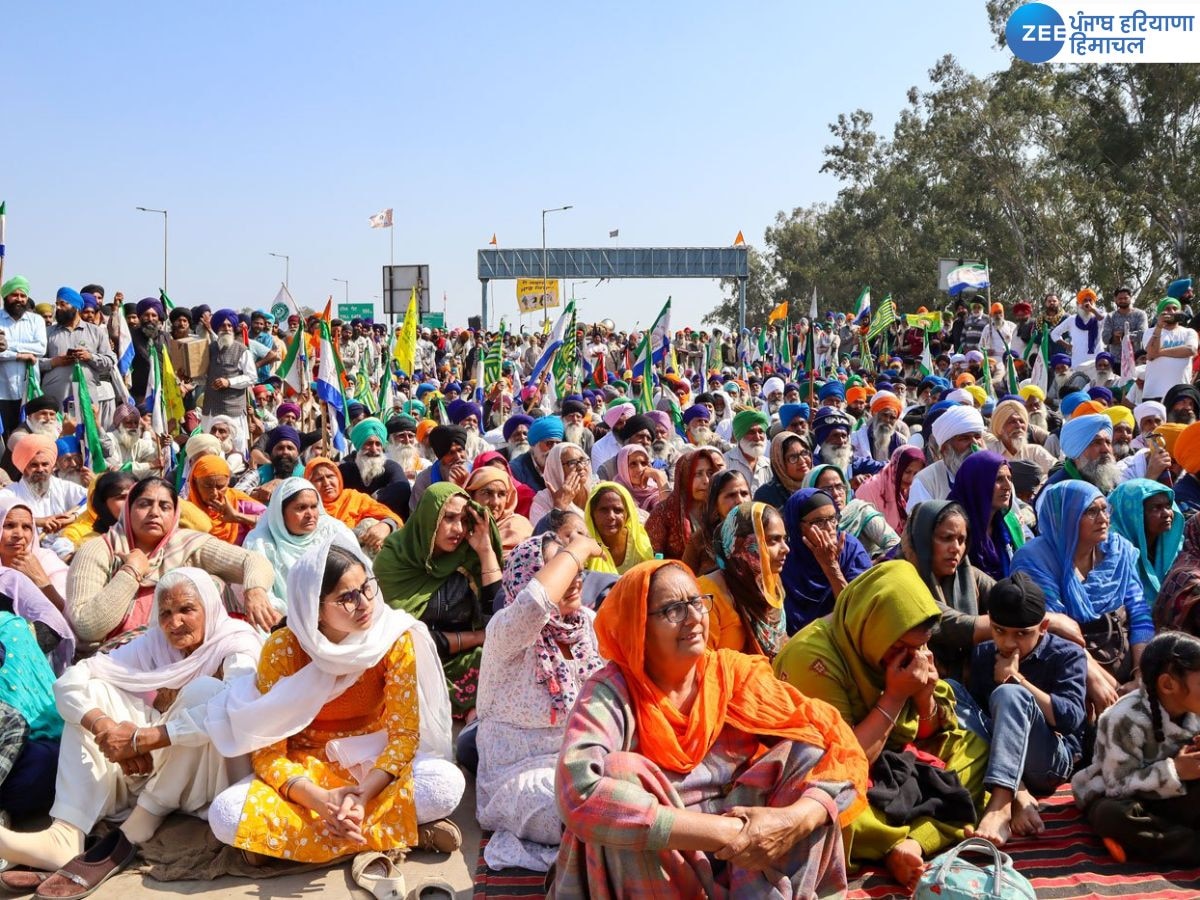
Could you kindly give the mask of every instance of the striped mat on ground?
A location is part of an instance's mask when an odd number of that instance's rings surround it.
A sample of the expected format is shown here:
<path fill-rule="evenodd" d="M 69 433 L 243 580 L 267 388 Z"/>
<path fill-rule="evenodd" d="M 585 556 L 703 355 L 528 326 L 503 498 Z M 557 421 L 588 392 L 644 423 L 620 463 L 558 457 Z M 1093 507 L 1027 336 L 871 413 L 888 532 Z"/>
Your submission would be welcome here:
<path fill-rule="evenodd" d="M 1150 863 L 1135 860 L 1125 864 L 1115 862 L 1075 805 L 1068 785 L 1064 785 L 1041 805 L 1046 830 L 1039 838 L 1015 840 L 1004 849 L 1013 858 L 1016 869 L 1030 880 L 1040 900 L 1067 898 L 1137 897 L 1142 900 L 1192 900 L 1200 895 L 1200 868 L 1181 869 L 1173 867 L 1156 868 Z M 869 870 L 851 885 L 848 898 L 899 898 L 905 896 L 883 871 Z"/>
<path fill-rule="evenodd" d="M 484 850 L 490 837 L 490 832 L 484 831 L 481 838 L 474 879 L 473 900 L 508 900 L 508 898 L 520 898 L 545 897 L 545 890 L 544 886 L 545 874 L 518 868 L 495 870 L 489 868 L 484 859 Z"/>

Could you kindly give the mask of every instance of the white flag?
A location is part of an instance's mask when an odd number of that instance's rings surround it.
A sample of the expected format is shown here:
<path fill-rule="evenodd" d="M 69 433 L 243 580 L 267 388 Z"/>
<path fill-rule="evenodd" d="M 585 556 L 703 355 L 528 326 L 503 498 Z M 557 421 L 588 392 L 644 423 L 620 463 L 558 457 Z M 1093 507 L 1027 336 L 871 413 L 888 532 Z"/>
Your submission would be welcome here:
<path fill-rule="evenodd" d="M 371 228 L 385 228 L 392 227 L 393 223 L 393 208 L 388 208 L 370 217 L 369 222 Z"/>

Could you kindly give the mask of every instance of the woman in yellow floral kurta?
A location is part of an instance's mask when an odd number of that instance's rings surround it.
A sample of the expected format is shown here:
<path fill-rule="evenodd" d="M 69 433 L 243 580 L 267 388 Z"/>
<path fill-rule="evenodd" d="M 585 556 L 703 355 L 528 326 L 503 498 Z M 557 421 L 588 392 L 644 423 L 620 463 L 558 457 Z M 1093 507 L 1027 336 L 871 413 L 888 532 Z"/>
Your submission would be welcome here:
<path fill-rule="evenodd" d="M 254 777 L 226 790 L 211 804 L 210 824 L 218 839 L 247 851 L 304 862 L 324 862 L 366 850 L 385 851 L 416 846 L 419 824 L 448 816 L 461 797 L 464 779 L 448 757 L 449 706 L 443 679 L 433 676 L 441 696 L 430 696 L 426 677 L 418 681 L 422 651 L 436 674 L 437 660 L 427 633 L 413 619 L 399 618 L 380 601 L 367 564 L 356 548 L 340 546 L 336 538 L 289 572 L 289 625 L 270 636 L 263 650 L 255 682 L 230 691 L 224 707 L 226 720 L 213 726 L 213 743 L 251 751 Z M 336 753 L 328 744 L 336 740 L 343 744 Z"/>

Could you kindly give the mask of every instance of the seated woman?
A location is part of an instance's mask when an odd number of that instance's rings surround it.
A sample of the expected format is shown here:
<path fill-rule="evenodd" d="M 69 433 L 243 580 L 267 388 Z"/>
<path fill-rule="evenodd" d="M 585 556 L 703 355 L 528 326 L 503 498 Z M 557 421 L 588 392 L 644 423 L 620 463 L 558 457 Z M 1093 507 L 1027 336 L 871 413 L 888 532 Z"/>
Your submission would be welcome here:
<path fill-rule="evenodd" d="M 27 576 L 56 608 L 62 611 L 65 607 L 68 566 L 52 551 L 42 546 L 40 529 L 36 526 L 33 511 L 27 504 L 12 497 L 0 496 L 0 565 L 16 570 Z"/>
<path fill-rule="evenodd" d="M 1026 541 L 1025 533 L 1014 507 L 1015 501 L 1012 475 L 1008 460 L 999 454 L 987 450 L 971 453 L 961 465 L 948 497 L 965 511 L 969 525 L 968 556 L 973 566 L 995 581 L 1010 574 L 1012 556 Z"/>
<path fill-rule="evenodd" d="M 654 557 L 654 551 L 632 498 L 624 487 L 616 483 L 601 481 L 592 491 L 585 508 L 584 518 L 590 536 L 602 546 L 602 556 L 587 561 L 589 570 L 614 574 L 622 574 L 638 564 Z"/>
<path fill-rule="evenodd" d="M 683 552 L 682 562 L 696 574 L 703 574 L 713 571 L 716 567 L 714 545 L 716 532 L 731 509 L 751 499 L 751 489 L 744 475 L 739 471 L 725 468 L 716 472 L 711 479 L 701 521 L 701 526 L 693 530 Z"/>
<path fill-rule="evenodd" d="M 499 532 L 503 551 L 508 552 L 532 535 L 533 527 L 529 520 L 516 512 L 517 504 L 517 494 L 512 479 L 505 468 L 486 465 L 475 467 L 463 488 L 473 500 L 488 511 Z"/>
<path fill-rule="evenodd" d="M 488 450 L 477 455 L 472 465 L 473 471 L 486 466 L 500 468 L 508 474 L 515 488 L 517 500 L 515 511 L 518 515 L 524 516 L 532 522 L 537 522 L 532 517 L 531 508 L 536 492 L 524 483 L 512 476 L 510 462 L 501 452 L 493 450 Z"/>
<path fill-rule="evenodd" d="M 243 492 L 231 487 L 231 469 L 223 457 L 215 454 L 208 454 L 197 459 L 191 470 L 188 483 L 188 497 L 204 511 L 212 523 L 209 533 L 216 538 L 230 544 L 242 545 L 247 535 L 257 524 L 265 509 L 263 505 Z"/>
<path fill-rule="evenodd" d="M 562 832 L 554 788 L 554 772 L 568 717 L 583 682 L 605 664 L 597 650 L 592 611 L 581 606 L 584 564 L 603 552 L 597 543 L 583 534 L 563 544 L 551 533 L 524 541 L 506 560 L 502 591 L 506 604 L 490 620 L 479 680 L 478 729 L 477 817 L 481 827 L 494 831 L 483 854 L 490 868 L 522 867 L 546 872 L 553 864 Z"/>
<path fill-rule="evenodd" d="M 389 536 L 373 565 L 384 601 L 393 608 L 403 610 L 424 623 L 432 634 L 450 689 L 451 705 L 455 718 L 471 720 L 474 715 L 478 675 L 486 625 L 492 613 L 494 598 L 500 587 L 502 550 L 498 530 L 484 509 L 472 501 L 462 489 L 447 481 L 430 485 L 405 527 Z"/>
<path fill-rule="evenodd" d="M 81 897 L 133 860 L 137 845 L 151 838 L 167 815 L 177 810 L 202 817 L 212 799 L 245 772 L 245 759 L 223 757 L 211 744 L 205 726 L 207 703 L 224 690 L 223 683 L 254 672 L 262 641 L 249 625 L 229 618 L 211 577 L 197 568 L 183 567 L 164 574 L 155 587 L 151 623 L 146 633 L 106 655 L 95 656 L 72 667 L 53 686 L 58 709 L 64 720 L 50 828 L 25 834 L 0 827 L 0 858 L 47 872 L 39 891 L 49 897 Z M 122 824 L 84 854 L 84 839 L 101 818 L 119 818 L 128 813 Z"/>
<path fill-rule="evenodd" d="M 669 559 L 682 559 L 692 533 L 701 528 L 711 479 L 726 466 L 722 454 L 713 448 L 703 447 L 682 454 L 676 462 L 673 488 L 670 494 L 661 499 L 651 512 L 644 524 L 655 552 Z"/>
<path fill-rule="evenodd" d="M 600 654 L 612 661 L 585 683 L 568 720 L 557 771 L 558 806 L 565 828 L 550 896 L 560 898 L 595 897 L 595 884 L 619 885 L 622 894 L 685 897 L 806 897 L 839 895 L 847 889 L 842 830 L 865 809 L 866 760 L 851 731 L 831 707 L 773 678 L 765 658 L 707 648 L 709 602 L 688 570 L 675 561 L 652 561 L 636 567 L 617 582 L 596 618 Z"/>
<path fill-rule="evenodd" d="M 325 457 L 314 457 L 307 463 L 303 475 L 316 489 L 326 513 L 343 524 L 353 532 L 363 550 L 370 556 L 377 554 L 387 536 L 404 524 L 399 516 L 386 505 L 361 491 L 345 488 L 341 472 L 337 463 Z"/>
<path fill-rule="evenodd" d="M 1174 490 L 1158 482 L 1140 478 L 1122 482 L 1109 495 L 1113 530 L 1127 539 L 1137 551 L 1137 564 L 1145 601 L 1152 609 L 1156 606 L 1159 590 L 1180 553 L 1184 540 L 1184 518 L 1174 500 Z"/>
<path fill-rule="evenodd" d="M 87 507 L 75 522 L 63 529 L 60 534 L 71 541 L 77 548 L 86 540 L 106 533 L 118 520 L 130 490 L 137 480 L 129 471 L 107 471 L 95 478 L 90 486 Z"/>
<path fill-rule="evenodd" d="M 742 652 L 760 654 L 772 660 L 788 637 L 783 609 L 784 590 L 780 576 L 789 551 L 786 532 L 781 515 L 775 508 L 760 502 L 747 502 L 734 507 L 726 517 L 715 538 L 717 570 L 698 579 L 702 592 L 713 596 L 713 605 L 709 622 L 708 645 L 712 650 L 725 648 Z"/>
<path fill-rule="evenodd" d="M 1088 711 L 1096 716 L 1117 701 L 1120 691 L 1136 687 L 1141 651 L 1154 634 L 1154 626 L 1141 587 L 1136 549 L 1129 541 L 1109 528 L 1109 507 L 1099 489 L 1083 480 L 1066 480 L 1045 488 L 1037 504 L 1040 534 L 1015 553 L 1011 571 L 1025 571 L 1045 592 L 1047 611 L 1066 614 L 1080 626 L 1088 654 Z"/>
<path fill-rule="evenodd" d="M 963 838 L 966 826 L 975 823 L 975 808 L 981 803 L 988 748 L 985 740 L 959 725 L 952 686 L 939 680 L 928 642 L 939 620 L 939 609 L 913 566 L 905 561 L 890 561 L 871 568 L 839 593 L 832 613 L 792 637 L 774 662 L 776 674 L 806 695 L 830 702 L 851 726 L 872 767 L 889 767 L 905 759 L 909 745 L 938 758 L 970 796 L 948 791 L 938 801 L 938 815 L 923 814 L 903 820 L 894 796 L 888 797 L 872 788 L 870 808 L 850 824 L 848 835 L 850 861 L 884 861 L 894 878 L 911 893 L 928 858 Z"/>
<path fill-rule="evenodd" d="M 907 506 L 909 488 L 917 474 L 926 466 L 924 452 L 916 447 L 905 445 L 895 450 L 882 470 L 866 479 L 855 491 L 855 498 L 870 504 L 882 513 L 889 526 L 898 534 L 902 532 L 908 517 Z"/>
<path fill-rule="evenodd" d="M 101 539 L 84 541 L 69 566 L 66 615 L 80 641 L 95 644 L 150 623 L 155 587 L 162 575 L 182 566 L 195 566 L 227 584 L 243 588 L 244 612 L 248 621 L 265 632 L 280 618 L 272 607 L 268 593 L 273 577 L 270 563 L 259 554 L 179 526 L 180 508 L 174 489 L 161 478 L 152 477 L 138 481 L 130 491 L 118 521 Z"/>
<path fill-rule="evenodd" d="M 47 658 L 55 676 L 60 675 L 74 660 L 76 637 L 62 610 L 55 606 L 41 589 L 24 574 L 14 569 L 0 566 L 0 612 L 10 613 L 24 619 L 32 629 L 38 646 Z"/>
<path fill-rule="evenodd" d="M 1162 582 L 1153 607 L 1153 620 L 1158 631 L 1175 630 L 1185 631 L 1193 635 L 1200 635 L 1200 556 L 1200 516 L 1195 516 L 1186 522 L 1178 554 Z"/>
<path fill-rule="evenodd" d="M 784 604 L 787 632 L 793 634 L 812 621 L 832 612 L 835 601 L 847 584 L 871 566 L 871 559 L 856 537 L 838 531 L 839 520 L 835 504 L 829 493 L 813 488 L 803 488 L 792 495 L 782 509 L 789 549 L 781 575 L 784 588 Z"/>
<path fill-rule="evenodd" d="M 56 675 L 51 668 L 37 639 L 32 623 L 8 611 L 0 611 L 0 810 L 13 821 L 47 813 L 54 798 L 54 783 L 63 723 L 55 704 L 52 688 Z"/>
<path fill-rule="evenodd" d="M 274 610 L 281 616 L 286 615 L 288 608 L 287 585 L 289 571 L 299 559 L 336 535 L 347 541 L 358 541 L 348 527 L 325 511 L 315 486 L 304 478 L 290 477 L 281 481 L 272 493 L 265 514 L 244 541 L 244 548 L 268 559 L 273 573 L 270 601 Z"/>
<path fill-rule="evenodd" d="M 812 468 L 812 451 L 806 441 L 792 431 L 783 431 L 772 437 L 770 446 L 771 480 L 757 489 L 753 500 L 765 503 L 780 510 L 791 494 L 803 487 L 804 480 Z"/>
<path fill-rule="evenodd" d="M 275 631 L 264 646 L 255 679 L 244 679 L 226 693 L 208 720 L 214 745 L 229 756 L 250 752 L 254 775 L 230 787 L 214 800 L 209 812 L 210 827 L 218 840 L 253 854 L 320 864 L 361 851 L 401 851 L 420 845 L 449 852 L 462 840 L 457 828 L 444 820 L 460 802 L 466 780 L 450 760 L 450 711 L 445 686 L 427 630 L 410 616 L 385 606 L 356 541 L 336 534 L 299 559 L 289 573 L 287 591 L 291 602 L 286 626 Z M 425 842 L 418 839 L 418 824 L 436 823 Z"/>
<path fill-rule="evenodd" d="M 651 511 L 667 493 L 667 482 L 666 473 L 652 467 L 649 450 L 640 444 L 627 444 L 617 454 L 614 480 L 629 492 L 638 510 L 639 517 L 644 521 Z"/>
<path fill-rule="evenodd" d="M 543 473 L 546 486 L 535 495 L 530 508 L 529 519 L 535 527 L 552 509 L 572 510 L 581 516 L 594 480 L 589 457 L 578 444 L 562 442 L 553 447 L 547 455 Z"/>
<path fill-rule="evenodd" d="M 899 536 L 887 522 L 881 511 L 870 504 L 854 497 L 847 484 L 845 474 L 838 466 L 823 464 L 813 468 L 805 479 L 805 487 L 821 489 L 831 496 L 839 511 L 838 531 L 857 539 L 873 560 L 881 559 L 900 544 Z"/>

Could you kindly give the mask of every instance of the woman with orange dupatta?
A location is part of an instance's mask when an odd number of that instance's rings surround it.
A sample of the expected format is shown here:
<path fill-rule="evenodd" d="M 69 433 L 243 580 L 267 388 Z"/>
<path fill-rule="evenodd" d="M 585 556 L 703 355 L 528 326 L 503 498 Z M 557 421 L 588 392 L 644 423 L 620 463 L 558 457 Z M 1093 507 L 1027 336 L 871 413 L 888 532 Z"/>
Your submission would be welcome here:
<path fill-rule="evenodd" d="M 231 469 L 221 455 L 207 454 L 195 460 L 188 481 L 188 496 L 202 509 L 212 522 L 209 533 L 220 540 L 240 546 L 246 536 L 255 526 L 267 508 L 248 495 L 230 486 Z"/>
<path fill-rule="evenodd" d="M 703 596 L 691 571 L 676 561 L 654 560 L 637 565 L 618 580 L 598 612 L 595 625 L 601 655 L 612 661 L 586 682 L 568 720 L 556 776 L 558 803 L 565 827 L 550 896 L 560 898 L 673 897 L 802 897 L 835 895 L 847 890 L 842 828 L 865 808 L 867 762 L 852 732 L 835 709 L 774 678 L 766 658 L 707 648 L 710 596 Z"/>
<path fill-rule="evenodd" d="M 303 475 L 316 489 L 326 512 L 343 523 L 354 532 L 362 549 L 373 558 L 389 535 L 403 525 L 403 521 L 388 507 L 367 494 L 353 489 L 346 489 L 337 463 L 327 457 L 314 457 L 307 463 Z"/>

